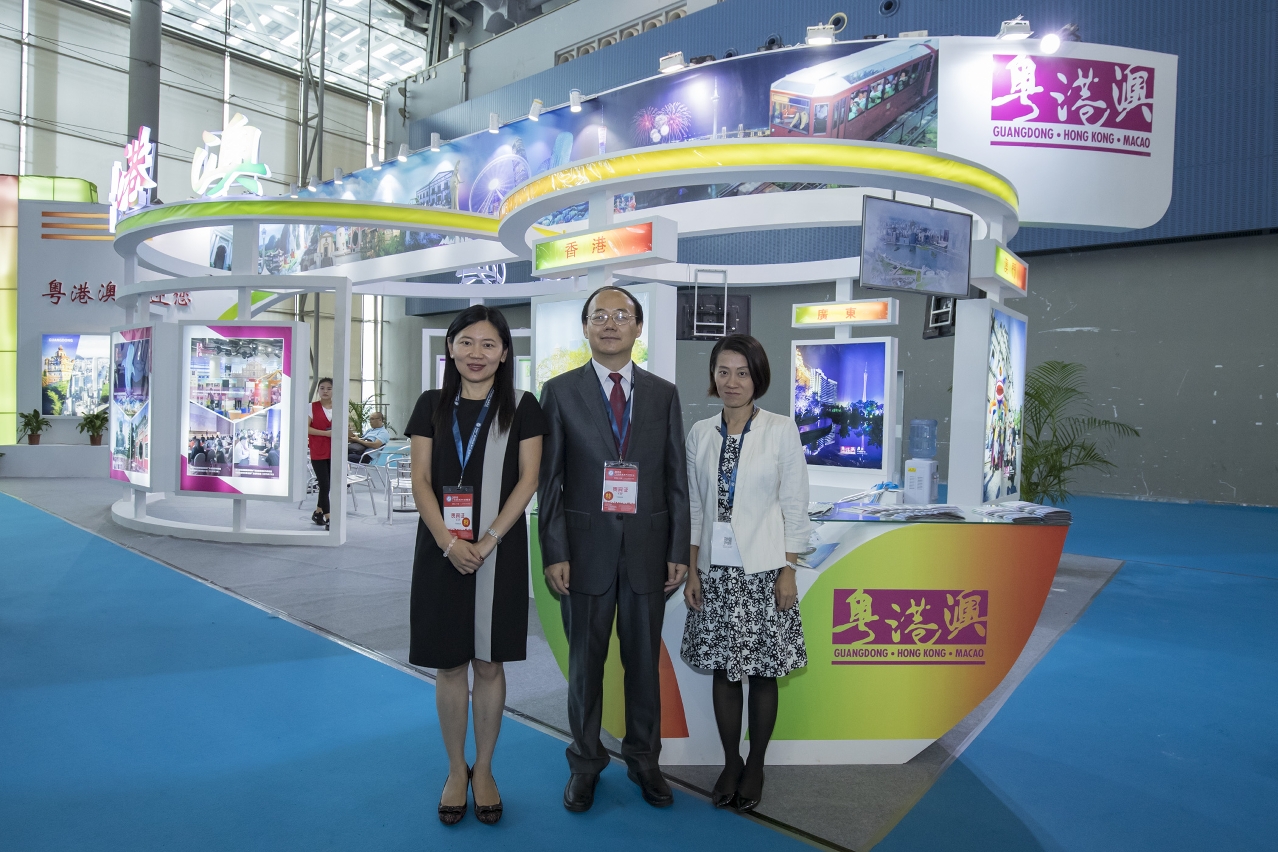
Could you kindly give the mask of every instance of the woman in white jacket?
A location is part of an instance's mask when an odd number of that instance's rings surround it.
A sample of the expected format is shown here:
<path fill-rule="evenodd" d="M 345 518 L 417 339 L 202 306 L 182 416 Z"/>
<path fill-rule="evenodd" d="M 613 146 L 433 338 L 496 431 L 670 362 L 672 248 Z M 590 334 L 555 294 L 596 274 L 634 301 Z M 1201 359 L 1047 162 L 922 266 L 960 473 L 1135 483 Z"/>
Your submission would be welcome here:
<path fill-rule="evenodd" d="M 693 570 L 684 589 L 688 612 L 681 653 L 690 666 L 713 671 L 713 704 L 726 762 L 712 793 L 713 805 L 752 811 L 761 799 L 765 752 L 776 721 L 778 702 L 777 679 L 807 664 L 794 567 L 809 538 L 807 467 L 798 431 L 792 419 L 759 409 L 754 401 L 766 392 L 771 376 L 765 349 L 753 336 L 729 335 L 717 343 L 710 357 L 711 395 L 722 399 L 723 414 L 695 423 L 687 439 Z M 740 752 L 744 676 L 749 678 L 749 757 L 743 761 Z"/>

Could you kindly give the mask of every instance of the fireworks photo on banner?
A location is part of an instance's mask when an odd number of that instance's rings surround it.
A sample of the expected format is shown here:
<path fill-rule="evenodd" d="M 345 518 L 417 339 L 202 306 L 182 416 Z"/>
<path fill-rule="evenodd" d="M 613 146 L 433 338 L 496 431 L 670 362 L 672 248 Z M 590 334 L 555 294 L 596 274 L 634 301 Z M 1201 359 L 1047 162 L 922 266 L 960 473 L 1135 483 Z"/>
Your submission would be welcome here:
<path fill-rule="evenodd" d="M 988 365 L 983 466 L 983 501 L 987 502 L 1017 496 L 1022 443 L 1022 410 L 1024 395 L 1026 348 L 1026 321 L 994 308 L 991 312 L 991 322 Z"/>
<path fill-rule="evenodd" d="M 875 470 L 884 469 L 883 437 L 886 390 L 887 343 L 883 341 L 860 342 L 852 341 L 833 343 L 794 343 L 793 409 L 808 464 Z"/>

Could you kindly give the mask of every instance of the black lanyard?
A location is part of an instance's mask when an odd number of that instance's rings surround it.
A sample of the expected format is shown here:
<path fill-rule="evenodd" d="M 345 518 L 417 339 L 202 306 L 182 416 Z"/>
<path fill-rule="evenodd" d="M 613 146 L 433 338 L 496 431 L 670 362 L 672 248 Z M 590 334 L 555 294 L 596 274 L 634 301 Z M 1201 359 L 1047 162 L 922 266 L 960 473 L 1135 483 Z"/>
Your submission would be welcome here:
<path fill-rule="evenodd" d="M 479 435 L 489 409 L 494 391 L 490 389 L 473 428 L 468 444 L 463 452 L 461 436 L 458 420 L 458 411 L 461 394 L 459 389 L 454 401 L 453 434 L 458 457 L 461 464 L 461 474 L 459 478 L 459 487 L 464 477 L 464 472 L 468 462 L 472 455 L 475 444 Z"/>
<path fill-rule="evenodd" d="M 757 414 L 757 405 L 753 410 L 750 418 L 745 425 L 739 439 L 737 460 L 732 469 L 728 484 L 727 510 L 730 516 L 734 505 L 736 482 L 745 436 L 750 430 L 754 418 Z M 728 440 L 728 430 L 725 417 L 721 414 L 722 424 L 720 431 L 722 439 L 719 460 L 719 470 L 722 470 L 723 462 L 726 452 Z"/>

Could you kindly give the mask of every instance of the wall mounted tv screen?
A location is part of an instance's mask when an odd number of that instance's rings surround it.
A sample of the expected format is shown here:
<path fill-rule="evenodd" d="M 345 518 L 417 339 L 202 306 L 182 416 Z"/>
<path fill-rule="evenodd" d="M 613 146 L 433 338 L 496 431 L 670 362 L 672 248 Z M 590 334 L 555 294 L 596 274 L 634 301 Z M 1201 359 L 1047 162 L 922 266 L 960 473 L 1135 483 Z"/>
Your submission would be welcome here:
<path fill-rule="evenodd" d="M 972 215 L 868 196 L 864 199 L 860 281 L 863 288 L 963 297 L 967 295 L 970 273 Z"/>

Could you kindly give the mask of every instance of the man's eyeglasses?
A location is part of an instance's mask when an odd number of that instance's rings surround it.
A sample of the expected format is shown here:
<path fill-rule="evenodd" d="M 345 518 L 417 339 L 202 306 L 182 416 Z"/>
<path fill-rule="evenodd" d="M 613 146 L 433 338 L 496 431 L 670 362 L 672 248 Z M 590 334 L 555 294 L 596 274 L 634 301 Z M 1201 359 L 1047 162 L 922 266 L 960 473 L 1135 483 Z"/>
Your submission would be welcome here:
<path fill-rule="evenodd" d="M 626 326 L 636 319 L 635 315 L 627 313 L 621 310 L 617 310 L 610 313 L 602 311 L 597 311 L 588 317 L 590 323 L 597 326 L 604 325 L 611 318 L 617 326 Z"/>

